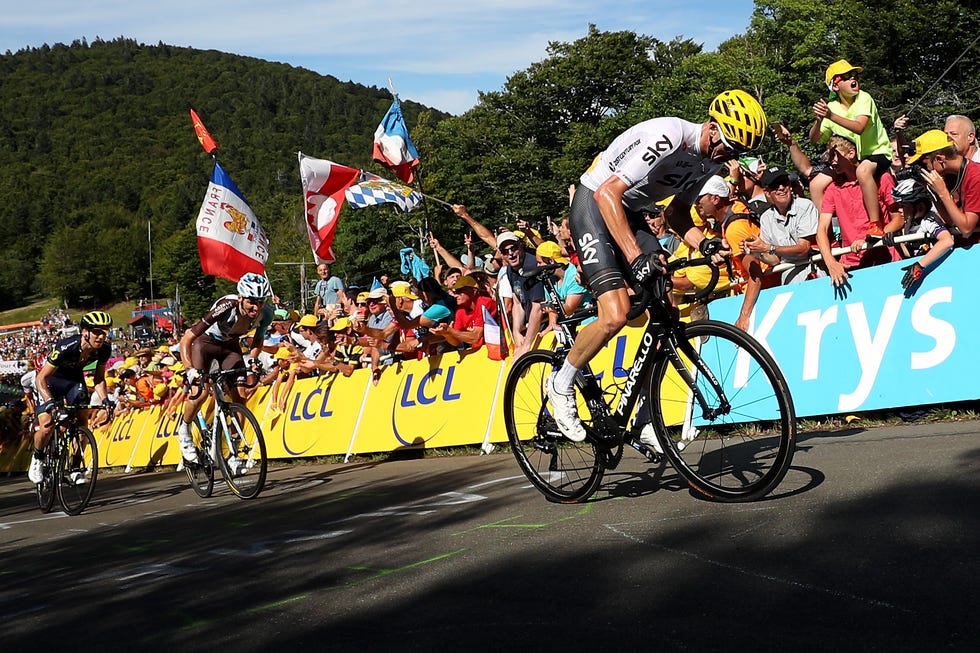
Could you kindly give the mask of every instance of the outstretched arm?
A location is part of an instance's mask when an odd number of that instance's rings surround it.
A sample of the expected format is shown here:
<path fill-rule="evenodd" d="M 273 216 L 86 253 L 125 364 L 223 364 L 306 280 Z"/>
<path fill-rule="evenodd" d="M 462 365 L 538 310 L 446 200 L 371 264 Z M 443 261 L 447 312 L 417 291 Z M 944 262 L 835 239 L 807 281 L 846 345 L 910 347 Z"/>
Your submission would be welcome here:
<path fill-rule="evenodd" d="M 471 216 L 464 205 L 457 204 L 452 207 L 457 216 L 464 220 L 474 231 L 478 237 L 492 248 L 496 249 L 496 241 L 492 231 Z"/>

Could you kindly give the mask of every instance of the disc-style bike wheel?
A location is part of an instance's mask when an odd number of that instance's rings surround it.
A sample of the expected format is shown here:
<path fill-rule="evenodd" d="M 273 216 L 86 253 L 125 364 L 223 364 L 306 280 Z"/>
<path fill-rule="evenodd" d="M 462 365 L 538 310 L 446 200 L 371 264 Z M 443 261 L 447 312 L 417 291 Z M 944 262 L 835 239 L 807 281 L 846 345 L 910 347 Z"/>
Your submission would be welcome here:
<path fill-rule="evenodd" d="M 57 491 L 55 479 L 57 463 L 57 460 L 51 452 L 54 442 L 50 443 L 45 451 L 44 463 L 42 468 L 43 474 L 42 482 L 35 486 L 39 508 L 42 513 L 49 513 L 53 507 L 55 498 Z"/>
<path fill-rule="evenodd" d="M 212 435 L 218 442 L 218 462 L 226 481 L 233 492 L 242 499 L 253 499 L 263 490 L 267 469 L 266 447 L 258 422 L 250 410 L 239 404 L 232 403 L 225 406 L 223 410 L 223 418 L 224 430 L 219 424 L 218 431 Z"/>
<path fill-rule="evenodd" d="M 202 498 L 209 498 L 213 492 L 214 482 L 214 464 L 211 453 L 213 449 L 210 438 L 202 432 L 199 419 L 196 417 L 191 423 L 191 433 L 198 452 L 198 462 L 194 463 L 184 460 L 183 465 L 191 486 L 195 493 Z"/>
<path fill-rule="evenodd" d="M 678 347 L 678 360 L 672 364 L 669 351 L 659 355 L 648 379 L 647 389 L 656 434 L 670 462 L 694 489 L 713 499 L 726 502 L 751 501 L 766 495 L 783 479 L 792 460 L 797 435 L 793 402 L 786 381 L 772 357 L 754 338 L 730 324 L 705 319 L 685 326 L 686 337 Z"/>
<path fill-rule="evenodd" d="M 604 465 L 595 445 L 588 440 L 576 443 L 563 436 L 554 420 L 546 389 L 546 382 L 560 360 L 552 351 L 534 350 L 523 355 L 514 363 L 507 378 L 504 396 L 504 414 L 507 433 L 512 451 L 521 469 L 535 487 L 551 502 L 570 503 L 586 500 L 599 488 L 604 472 Z M 591 417 L 584 402 L 580 402 L 579 413 L 585 423 L 589 424 Z"/>
<path fill-rule="evenodd" d="M 65 513 L 69 515 L 78 515 L 87 507 L 93 495 L 98 475 L 98 451 L 95 437 L 87 427 L 76 426 L 64 433 L 58 468 L 54 478 L 57 482 L 59 500 Z"/>

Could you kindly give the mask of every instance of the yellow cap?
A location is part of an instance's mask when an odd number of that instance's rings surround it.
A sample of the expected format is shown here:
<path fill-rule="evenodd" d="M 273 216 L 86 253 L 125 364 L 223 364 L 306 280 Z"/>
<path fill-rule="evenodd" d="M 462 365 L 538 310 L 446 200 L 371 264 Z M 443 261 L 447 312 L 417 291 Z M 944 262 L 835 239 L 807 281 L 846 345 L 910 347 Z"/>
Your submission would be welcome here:
<path fill-rule="evenodd" d="M 914 154 L 907 159 L 909 164 L 916 162 L 924 155 L 932 153 L 955 145 L 951 138 L 942 130 L 934 129 L 924 133 L 914 140 Z"/>
<path fill-rule="evenodd" d="M 853 71 L 857 73 L 862 73 L 864 69 L 858 66 L 852 66 L 846 59 L 842 59 L 835 62 L 828 67 L 825 74 L 825 82 L 829 90 L 833 90 L 833 78 L 837 76 Z"/>
<path fill-rule="evenodd" d="M 554 260 L 555 262 L 567 265 L 570 261 L 567 257 L 563 255 L 560 246 L 556 243 L 552 241 L 545 241 L 538 245 L 536 252 L 538 256 Z"/>
<path fill-rule="evenodd" d="M 334 321 L 330 328 L 331 331 L 339 331 L 344 330 L 352 326 L 351 320 L 347 317 L 340 317 Z"/>
<path fill-rule="evenodd" d="M 288 359 L 290 355 L 290 350 L 286 347 L 280 347 L 274 355 L 274 359 L 278 360 L 283 359 Z"/>

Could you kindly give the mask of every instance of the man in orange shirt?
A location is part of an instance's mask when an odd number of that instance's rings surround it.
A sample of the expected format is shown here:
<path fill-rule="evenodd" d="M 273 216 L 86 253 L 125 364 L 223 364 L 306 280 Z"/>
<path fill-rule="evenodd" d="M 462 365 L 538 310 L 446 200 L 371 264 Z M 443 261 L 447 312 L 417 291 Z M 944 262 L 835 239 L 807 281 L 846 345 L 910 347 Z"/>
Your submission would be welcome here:
<path fill-rule="evenodd" d="M 763 286 L 764 274 L 767 268 L 756 257 L 749 255 L 741 255 L 743 241 L 758 239 L 760 232 L 760 228 L 757 219 L 743 202 L 732 199 L 732 190 L 729 184 L 718 175 L 709 178 L 700 191 L 695 207 L 701 217 L 707 222 L 714 222 L 733 253 L 732 262 L 736 277 L 741 283 L 744 295 L 743 308 L 735 324 L 744 330 L 748 327 L 748 317 Z"/>

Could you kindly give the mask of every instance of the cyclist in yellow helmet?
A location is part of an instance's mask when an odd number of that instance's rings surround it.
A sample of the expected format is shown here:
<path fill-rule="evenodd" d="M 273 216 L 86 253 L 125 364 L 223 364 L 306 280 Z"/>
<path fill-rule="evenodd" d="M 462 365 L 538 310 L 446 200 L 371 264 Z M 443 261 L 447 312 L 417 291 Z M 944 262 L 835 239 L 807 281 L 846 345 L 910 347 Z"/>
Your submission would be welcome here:
<path fill-rule="evenodd" d="M 38 403 L 36 410 L 37 427 L 34 434 L 34 453 L 28 473 L 29 480 L 36 485 L 43 480 L 42 470 L 43 450 L 50 439 L 53 431 L 53 411 L 63 403 L 77 405 L 88 402 L 88 394 L 82 370 L 95 360 L 96 364 L 93 376 L 94 383 L 93 391 L 103 398 L 104 404 L 108 395 L 105 379 L 105 366 L 111 354 L 111 347 L 107 339 L 109 330 L 112 326 L 111 315 L 102 311 L 93 311 L 84 315 L 79 322 L 79 333 L 60 340 L 53 347 L 35 378 L 35 387 Z M 85 483 L 84 476 L 72 480 L 77 483 Z"/>
<path fill-rule="evenodd" d="M 583 441 L 586 432 L 577 414 L 574 386 L 575 376 L 625 324 L 630 305 L 627 285 L 642 286 L 662 272 L 664 252 L 643 218 L 643 210 L 671 195 L 676 196 L 663 212 L 670 227 L 696 250 L 706 237 L 693 223 L 689 214 L 694 196 L 710 176 L 722 168 L 724 162 L 758 148 L 766 134 L 767 118 L 759 102 L 743 90 L 729 90 L 717 95 L 708 107 L 708 119 L 700 124 L 669 116 L 641 122 L 622 133 L 598 156 L 582 176 L 572 198 L 569 225 L 583 273 L 598 301 L 598 319 L 582 328 L 562 367 L 547 380 L 547 391 L 554 408 L 556 422 L 565 436 L 574 441 Z M 651 428 L 643 432 L 652 439 Z"/>

